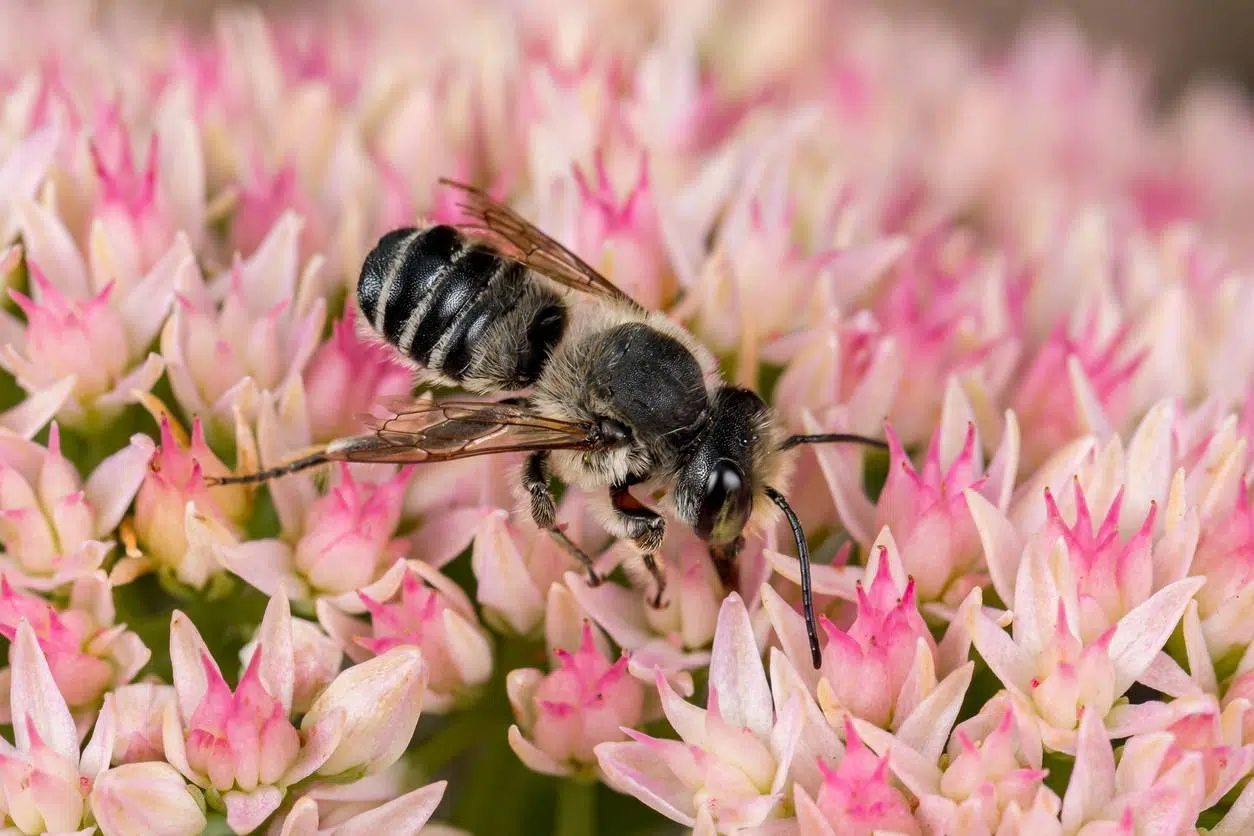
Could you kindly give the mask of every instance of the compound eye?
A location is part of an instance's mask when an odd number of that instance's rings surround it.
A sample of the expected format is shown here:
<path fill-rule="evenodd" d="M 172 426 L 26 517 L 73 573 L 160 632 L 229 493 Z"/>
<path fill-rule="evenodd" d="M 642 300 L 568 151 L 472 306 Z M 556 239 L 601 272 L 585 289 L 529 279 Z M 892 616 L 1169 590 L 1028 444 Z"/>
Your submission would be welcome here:
<path fill-rule="evenodd" d="M 701 539 L 717 544 L 731 541 L 741 533 L 748 519 L 752 504 L 752 492 L 741 468 L 733 461 L 721 459 L 709 472 L 695 530 Z"/>

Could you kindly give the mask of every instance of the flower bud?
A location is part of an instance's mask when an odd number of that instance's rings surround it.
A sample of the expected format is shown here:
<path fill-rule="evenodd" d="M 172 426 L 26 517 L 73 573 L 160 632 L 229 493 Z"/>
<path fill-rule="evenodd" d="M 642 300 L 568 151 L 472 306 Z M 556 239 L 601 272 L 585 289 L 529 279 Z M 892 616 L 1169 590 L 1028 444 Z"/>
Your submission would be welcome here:
<path fill-rule="evenodd" d="M 90 805 L 97 825 L 105 836 L 127 836 L 139 833 L 161 833 L 167 836 L 194 835 L 202 832 L 207 824 L 203 799 L 198 789 L 188 784 L 175 768 L 164 762 L 126 763 L 108 770 L 95 783 L 90 796 Z"/>
<path fill-rule="evenodd" d="M 405 646 L 395 648 L 382 655 L 353 666 L 341 673 L 320 695 L 302 721 L 302 733 L 336 710 L 342 711 L 345 720 L 340 743 L 316 772 L 325 776 L 336 776 L 349 772 L 361 775 L 374 774 L 388 767 L 398 759 L 408 745 L 420 714 L 428 676 L 421 652 L 416 648 Z"/>

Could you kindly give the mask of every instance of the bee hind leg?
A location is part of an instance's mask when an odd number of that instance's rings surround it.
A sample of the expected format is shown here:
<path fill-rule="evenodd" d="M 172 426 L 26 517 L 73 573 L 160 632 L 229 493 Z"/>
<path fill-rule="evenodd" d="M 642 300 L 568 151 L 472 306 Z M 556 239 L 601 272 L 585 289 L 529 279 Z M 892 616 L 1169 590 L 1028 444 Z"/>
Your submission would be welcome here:
<path fill-rule="evenodd" d="M 556 504 L 549 485 L 548 459 L 549 455 L 547 451 L 537 451 L 529 456 L 523 469 L 522 482 L 530 497 L 530 510 L 531 516 L 537 527 L 547 531 L 568 553 L 582 564 L 588 573 L 588 581 L 591 586 L 598 586 L 603 581 L 595 569 L 592 558 L 568 537 L 556 524 Z"/>
<path fill-rule="evenodd" d="M 663 594 L 667 583 L 656 556 L 661 547 L 665 533 L 665 520 L 655 512 L 642 504 L 629 491 L 632 481 L 610 487 L 611 503 L 617 524 L 633 542 L 637 549 L 642 553 L 644 565 L 655 583 L 656 591 L 651 603 L 654 608 L 660 608 L 663 604 Z"/>

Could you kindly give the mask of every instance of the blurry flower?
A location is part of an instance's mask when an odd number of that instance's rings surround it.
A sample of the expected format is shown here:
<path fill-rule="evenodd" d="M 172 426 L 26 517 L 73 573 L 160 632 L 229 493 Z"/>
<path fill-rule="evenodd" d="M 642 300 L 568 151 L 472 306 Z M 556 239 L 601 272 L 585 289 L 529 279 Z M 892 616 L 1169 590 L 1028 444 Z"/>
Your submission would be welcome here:
<path fill-rule="evenodd" d="M 399 470 L 392 478 L 378 484 L 357 479 L 348 465 L 342 464 L 337 468 L 338 479 L 324 496 L 317 497 L 303 510 L 303 525 L 292 544 L 281 539 L 250 540 L 236 545 L 219 545 L 215 552 L 224 567 L 271 596 L 281 590 L 299 602 L 327 596 L 343 608 L 360 609 L 361 603 L 355 600 L 359 589 L 370 594 L 372 584 L 408 550 L 407 542 L 395 537 L 405 490 L 414 466 Z"/>
<path fill-rule="evenodd" d="M 121 764 L 164 760 L 163 731 L 163 719 L 166 706 L 176 696 L 173 686 L 142 682 L 122 686 L 111 693 L 115 719 L 115 740 L 111 762 L 115 766 Z"/>
<path fill-rule="evenodd" d="M 183 275 L 177 287 L 177 302 L 161 333 L 161 348 L 175 397 L 186 411 L 203 417 L 219 433 L 230 427 L 231 409 L 242 395 L 277 389 L 291 376 L 300 374 L 316 350 L 326 315 L 326 299 L 312 296 L 317 261 L 300 270 L 298 242 L 301 220 L 288 213 L 276 223 L 254 253 L 246 259 L 237 258 L 231 269 L 209 286 L 195 270 Z"/>
<path fill-rule="evenodd" d="M 166 705 L 163 721 L 163 742 L 166 758 L 189 780 L 206 791 L 210 805 L 226 811 L 228 824 L 237 833 L 251 832 L 281 805 L 288 787 L 304 779 L 326 764 L 342 741 L 346 718 L 342 711 L 325 712 L 316 722 L 306 717 L 299 732 L 290 720 L 295 672 L 290 614 L 287 600 L 280 592 L 271 599 L 263 619 L 258 647 L 234 691 L 229 688 L 194 625 L 178 610 L 171 618 L 170 645 L 176 700 Z"/>
<path fill-rule="evenodd" d="M 26 622 L 36 640 L 60 692 L 79 722 L 87 724 L 110 690 L 130 682 L 149 660 L 151 652 L 136 633 L 128 630 L 125 624 L 115 624 L 115 612 L 111 590 L 103 576 L 99 573 L 73 581 L 67 609 L 59 610 L 42 598 L 15 590 L 0 577 L 0 634 L 13 641 L 21 623 Z M 5 717 L 15 717 L 16 706 L 6 706 Z"/>
<path fill-rule="evenodd" d="M 170 836 L 193 836 L 202 832 L 207 825 L 203 798 L 197 788 L 190 786 L 175 768 L 164 762 L 127 763 L 108 770 L 98 778 L 91 790 L 90 805 L 95 822 L 105 836 L 124 836 L 137 833 L 161 833 Z"/>
<path fill-rule="evenodd" d="M 142 152 L 133 143 L 133 138 L 115 106 L 104 108 L 87 147 L 98 182 L 89 233 L 94 262 L 99 254 L 98 240 L 108 239 L 111 259 L 93 266 L 110 269 L 124 280 L 141 274 L 157 261 L 179 230 L 185 230 L 198 243 L 202 235 L 204 207 L 203 163 L 198 133 L 190 123 L 189 113 L 180 124 L 167 117 L 170 133 L 152 132 Z M 136 164 L 139 153 L 144 154 L 141 166 Z"/>
<path fill-rule="evenodd" d="M 291 620 L 294 666 L 294 680 L 292 700 L 292 714 L 301 715 L 307 712 L 313 701 L 341 670 L 344 652 L 339 643 L 322 631 L 318 625 L 310 621 L 295 617 Z M 261 633 L 260 628 L 253 639 L 240 652 L 241 665 L 246 668 L 259 647 Z"/>
<path fill-rule="evenodd" d="M 202 543 L 198 534 L 202 529 L 229 541 L 239 536 L 239 527 L 252 511 L 247 489 L 242 486 L 209 487 L 205 477 L 226 475 L 230 471 L 207 445 L 200 418 L 194 419 L 190 441 L 168 414 L 160 414 L 161 440 L 146 477 L 136 496 L 134 524 L 143 555 L 128 556 L 125 563 L 114 568 L 114 573 L 124 572 L 129 577 L 154 569 L 182 584 L 201 590 L 222 570 Z"/>
<path fill-rule="evenodd" d="M 447 781 L 439 781 L 387 800 L 382 800 L 375 806 L 354 814 L 335 816 L 322 827 L 320 818 L 328 815 L 322 808 L 332 806 L 311 794 L 298 800 L 282 821 L 280 836 L 315 836 L 319 834 L 336 832 L 359 833 L 396 833 L 427 834 L 424 826 L 440 803 L 447 785 Z"/>
<path fill-rule="evenodd" d="M 1038 466 L 1049 453 L 1089 430 L 1109 422 L 1118 428 L 1124 420 L 1128 390 L 1143 355 L 1127 357 L 1124 347 L 1126 331 L 1105 337 L 1099 334 L 1095 316 L 1078 335 L 1070 335 L 1062 325 L 1055 330 L 1023 373 L 1010 402 L 1024 430 L 1024 461 L 1030 467 Z"/>
<path fill-rule="evenodd" d="M 53 162 L 58 140 L 58 132 L 54 126 L 49 125 L 32 132 L 7 153 L 0 165 L 0 249 L 12 242 L 18 230 L 18 221 L 14 214 L 14 205 L 16 201 L 34 198 L 40 184 Z"/>
<path fill-rule="evenodd" d="M 317 774 L 338 780 L 377 773 L 392 765 L 408 747 L 422 707 L 427 680 L 427 670 L 420 651 L 413 647 L 401 646 L 345 669 L 319 696 L 301 722 L 301 734 L 311 734 L 330 717 L 344 717 L 343 734 L 329 759 L 317 768 Z"/>
<path fill-rule="evenodd" d="M 336 653 L 344 652 L 356 663 L 381 654 L 397 646 L 414 646 L 421 649 L 427 667 L 428 679 L 423 708 L 432 713 L 445 713 L 468 701 L 473 701 L 492 674 L 492 645 L 486 633 L 479 624 L 472 604 L 460 587 L 425 563 L 411 560 L 403 563 L 404 571 L 387 573 L 387 585 L 375 584 L 370 593 L 358 591 L 357 595 L 370 617 L 369 622 L 346 615 L 323 598 L 316 603 L 319 621 L 338 644 Z"/>
<path fill-rule="evenodd" d="M 625 739 L 627 729 L 640 723 L 644 697 L 644 686 L 628 674 L 626 654 L 611 664 L 596 646 L 591 625 L 585 623 L 579 648 L 573 652 L 559 648 L 555 650 L 560 667 L 547 675 L 535 668 L 511 670 L 505 682 L 517 724 L 511 726 L 508 735 L 510 746 L 525 765 L 540 773 L 563 776 L 596 769 L 597 757 L 594 751 L 599 744 Z"/>
<path fill-rule="evenodd" d="M 0 434 L 0 538 L 6 550 L 0 562 L 13 582 L 32 589 L 52 589 L 97 570 L 111 547 L 107 539 L 117 526 L 145 477 L 155 446 L 146 435 L 134 435 L 129 445 L 105 459 L 84 483 L 76 468 L 61 455 L 59 425 L 52 423 L 47 448 L 12 435 Z"/>
<path fill-rule="evenodd" d="M 326 442 L 338 437 L 348 436 L 363 431 L 359 416 L 387 399 L 408 394 L 412 387 L 412 372 L 394 360 L 394 351 L 359 334 L 354 308 L 341 320 L 333 323 L 331 337 L 320 346 L 311 359 L 303 375 L 310 420 L 311 441 Z"/>
<path fill-rule="evenodd" d="M 1197 594 L 1198 611 L 1202 630 L 1212 657 L 1217 660 L 1231 653 L 1241 653 L 1254 639 L 1254 622 L 1250 615 L 1251 583 L 1254 579 L 1250 569 L 1254 551 L 1254 508 L 1248 488 L 1241 486 L 1231 507 L 1220 509 L 1203 527 L 1190 572 L 1207 581 Z"/>
<path fill-rule="evenodd" d="M 652 808 L 685 826 L 693 827 L 703 809 L 709 812 L 720 828 L 754 827 L 779 816 L 780 802 L 785 796 L 790 767 L 807 723 L 801 696 L 794 694 L 785 705 L 775 708 L 747 611 L 738 594 L 731 593 L 721 607 L 712 653 L 708 707 L 704 710 L 682 701 L 660 674 L 657 681 L 667 719 L 683 740 L 658 739 L 629 730 L 630 742 L 606 742 L 596 746 L 597 761 L 610 787 L 633 795 Z"/>
<path fill-rule="evenodd" d="M 15 746 L 0 740 L 0 795 L 3 823 L 24 834 L 81 832 L 80 828 L 89 822 L 87 796 L 108 766 L 113 743 L 113 717 L 110 698 L 106 696 L 91 739 L 80 754 L 79 738 L 73 718 L 59 690 L 30 624 L 23 619 L 12 633 L 10 699 Z"/>

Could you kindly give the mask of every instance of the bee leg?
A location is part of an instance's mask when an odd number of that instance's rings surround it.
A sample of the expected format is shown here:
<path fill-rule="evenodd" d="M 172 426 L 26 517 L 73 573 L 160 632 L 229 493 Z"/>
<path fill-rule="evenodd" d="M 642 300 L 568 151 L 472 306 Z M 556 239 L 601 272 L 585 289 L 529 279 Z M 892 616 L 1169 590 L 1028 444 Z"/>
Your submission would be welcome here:
<path fill-rule="evenodd" d="M 665 520 L 655 512 L 642 504 L 629 492 L 630 485 L 636 482 L 630 481 L 610 487 L 611 503 L 618 526 L 642 553 L 644 564 L 655 582 L 656 590 L 652 603 L 655 608 L 660 608 L 666 584 L 665 577 L 655 555 L 660 549 L 665 535 Z"/>
<path fill-rule="evenodd" d="M 548 459 L 549 453 L 545 451 L 536 451 L 529 456 L 523 469 L 522 482 L 530 497 L 530 513 L 537 527 L 547 531 L 567 552 L 584 566 L 588 574 L 588 581 L 591 586 L 598 586 L 602 580 L 595 570 L 592 558 L 574 543 L 556 524 L 556 504 L 549 486 Z"/>
<path fill-rule="evenodd" d="M 727 590 L 734 590 L 739 584 L 738 572 L 735 562 L 744 543 L 744 537 L 738 537 L 729 543 L 709 546 L 709 553 L 721 581 Z"/>

